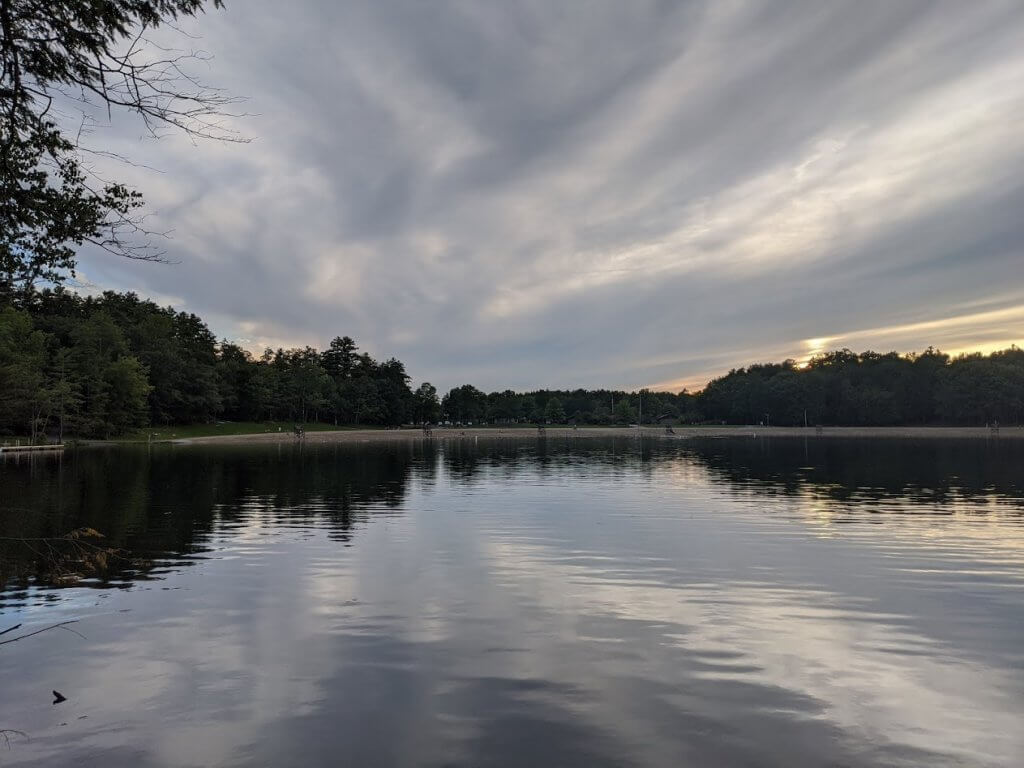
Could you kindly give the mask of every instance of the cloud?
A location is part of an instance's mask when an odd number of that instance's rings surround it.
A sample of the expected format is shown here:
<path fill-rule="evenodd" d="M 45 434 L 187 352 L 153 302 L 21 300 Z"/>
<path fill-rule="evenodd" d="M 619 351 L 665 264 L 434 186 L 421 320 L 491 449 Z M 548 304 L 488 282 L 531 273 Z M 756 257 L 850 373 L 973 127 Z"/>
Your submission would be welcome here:
<path fill-rule="evenodd" d="M 288 5 L 256 0 L 204 16 L 195 27 L 216 57 L 207 78 L 249 98 L 243 129 L 258 140 L 246 146 L 191 143 L 175 138 L 138 145 L 131 130 L 117 126 L 118 150 L 163 171 L 126 170 L 148 196 L 157 227 L 175 230 L 167 249 L 178 265 L 154 268 L 86 253 L 83 266 L 94 283 L 178 297 L 227 337 L 322 346 L 339 333 L 351 335 L 373 354 L 403 358 L 415 378 L 446 387 L 469 381 L 481 387 L 694 385 L 737 364 L 808 354 L 808 340 L 876 349 L 993 348 L 1024 338 L 1021 295 L 1005 295 L 1021 274 L 1024 194 L 1024 11 L 1017 2 L 860 4 L 712 2 L 436 3 L 305 0 Z M 995 322 L 975 316 L 1004 311 Z"/>

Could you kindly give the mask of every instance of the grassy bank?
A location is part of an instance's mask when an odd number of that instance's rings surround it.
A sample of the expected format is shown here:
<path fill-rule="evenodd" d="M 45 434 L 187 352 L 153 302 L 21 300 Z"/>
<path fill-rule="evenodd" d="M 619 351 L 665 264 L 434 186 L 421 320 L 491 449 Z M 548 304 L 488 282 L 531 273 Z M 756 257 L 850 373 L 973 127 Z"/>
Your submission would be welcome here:
<path fill-rule="evenodd" d="M 270 421 L 266 422 L 221 422 L 206 424 L 182 425 L 162 427 L 146 427 L 124 435 L 116 439 L 119 442 L 147 442 L 151 440 L 166 440 L 245 435 L 255 435 L 271 433 L 291 434 L 297 422 L 287 421 Z M 357 428 L 353 427 L 336 426 L 324 423 L 309 423 L 303 425 L 307 432 L 333 431 Z"/>
<path fill-rule="evenodd" d="M 643 436 L 657 439 L 722 438 L 824 438 L 977 439 L 1024 439 L 1024 428 L 1006 428 L 995 434 L 986 428 L 951 427 L 830 427 L 819 432 L 814 428 L 775 427 L 707 426 L 675 427 L 673 433 L 666 433 L 665 428 L 646 427 L 642 430 L 632 427 L 581 427 L 549 426 L 543 435 L 539 435 L 535 427 L 498 427 L 434 428 L 433 438 L 441 441 L 485 438 L 490 439 L 512 439 L 630 437 Z M 256 425 L 260 431 L 245 432 L 242 425 L 231 425 L 234 431 L 190 432 L 169 430 L 157 439 L 194 443 L 260 443 L 293 442 L 292 425 L 285 425 L 279 433 L 275 424 L 271 430 L 265 425 Z M 335 428 L 331 425 L 311 425 L 307 431 L 305 443 L 354 443 L 425 439 L 421 429 L 349 428 Z M 204 429 L 213 430 L 212 424 Z"/>
<path fill-rule="evenodd" d="M 718 425 L 675 426 L 673 435 L 667 435 L 664 427 L 644 426 L 643 435 L 685 438 L 742 436 L 749 437 L 766 437 L 947 438 L 988 438 L 993 437 L 1024 438 L 1024 428 L 1009 427 L 993 432 L 984 427 L 827 427 L 819 432 L 814 428 Z M 196 440 L 207 442 L 254 442 L 292 440 L 295 422 L 276 421 L 272 422 L 236 422 L 144 428 L 109 442 L 133 442 Z M 304 425 L 308 438 L 314 442 L 359 441 L 386 439 L 417 439 L 423 436 L 419 428 L 390 429 L 378 426 L 337 426 L 325 423 L 310 423 Z M 516 425 L 434 428 L 434 436 L 438 438 L 537 436 L 536 425 Z M 635 426 L 581 426 L 577 429 L 563 425 L 549 425 L 546 430 L 547 436 L 578 437 L 624 436 L 640 434 Z"/>
<path fill-rule="evenodd" d="M 177 425 L 162 427 L 153 426 L 139 429 L 113 439 L 117 442 L 147 442 L 151 440 L 168 440 L 272 434 L 291 435 L 296 423 L 292 421 L 270 421 L 266 422 L 220 422 L 207 424 Z M 455 433 L 470 428 L 476 433 L 487 431 L 498 433 L 515 431 L 536 432 L 536 424 L 525 424 L 467 427 L 434 427 L 442 433 Z M 305 432 L 337 432 L 394 431 L 381 426 L 366 426 L 352 425 L 338 426 L 323 422 L 303 424 Z M 579 430 L 627 429 L 625 426 L 606 427 L 591 425 L 580 425 Z M 550 425 L 550 429 L 571 429 L 566 425 Z M 419 434 L 419 429 L 413 429 L 414 434 Z"/>

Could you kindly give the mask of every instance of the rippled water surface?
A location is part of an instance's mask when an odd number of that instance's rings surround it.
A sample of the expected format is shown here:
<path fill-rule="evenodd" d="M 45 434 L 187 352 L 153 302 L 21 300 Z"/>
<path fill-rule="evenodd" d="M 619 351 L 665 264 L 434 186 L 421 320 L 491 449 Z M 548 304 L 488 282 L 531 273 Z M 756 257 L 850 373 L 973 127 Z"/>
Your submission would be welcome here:
<path fill-rule="evenodd" d="M 80 450 L 63 456 L 0 461 L 0 629 L 23 624 L 0 640 L 71 618 L 78 623 L 0 647 L 0 729 L 9 729 L 9 749 L 0 737 L 0 765 L 79 766 L 1022 766 L 1024 754 L 1024 441 L 735 439 L 702 441 L 566 440 Z M 55 564 L 49 539 L 86 525 L 104 533 L 108 569 L 74 582 L 75 558 Z M 68 698 L 55 706 L 51 689 Z"/>

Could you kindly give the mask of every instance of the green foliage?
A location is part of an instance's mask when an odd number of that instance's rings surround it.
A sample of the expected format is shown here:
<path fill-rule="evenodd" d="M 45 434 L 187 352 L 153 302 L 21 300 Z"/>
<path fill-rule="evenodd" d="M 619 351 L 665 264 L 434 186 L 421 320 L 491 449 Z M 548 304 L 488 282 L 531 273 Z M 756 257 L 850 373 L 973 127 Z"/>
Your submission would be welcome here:
<path fill-rule="evenodd" d="M 440 418 L 441 409 L 436 388 L 430 382 L 423 382 L 413 395 L 412 406 L 412 422 L 419 424 L 427 424 L 435 422 Z"/>
<path fill-rule="evenodd" d="M 623 395 L 616 404 L 613 414 L 614 421 L 621 423 L 632 423 L 636 422 L 638 415 L 637 409 L 632 405 L 627 398 Z"/>
<path fill-rule="evenodd" d="M 436 388 L 425 382 L 413 392 L 404 365 L 394 357 L 379 363 L 347 337 L 337 337 L 323 353 L 311 347 L 267 350 L 257 358 L 235 344 L 218 341 L 199 317 L 126 294 L 110 293 L 85 298 L 58 288 L 34 293 L 19 306 L 0 306 L 0 433 L 31 437 L 111 437 L 150 425 L 163 434 L 172 425 L 256 422 L 399 425 L 437 422 L 488 424 L 566 423 L 603 425 L 636 423 L 642 412 L 644 424 L 714 421 L 739 424 L 803 425 L 808 424 L 877 425 L 1021 423 L 1024 413 L 1024 351 L 1014 348 L 987 355 L 967 355 L 952 359 L 932 348 L 919 355 L 829 352 L 801 367 L 790 361 L 739 368 L 709 383 L 702 393 L 592 390 L 495 391 L 487 394 L 469 384 L 453 388 L 439 401 Z"/>
<path fill-rule="evenodd" d="M 566 415 L 560 399 L 556 396 L 550 398 L 546 403 L 544 413 L 545 419 L 548 423 L 559 424 L 566 422 Z"/>
<path fill-rule="evenodd" d="M 450 390 L 441 401 L 441 408 L 447 419 L 453 422 L 462 424 L 479 423 L 487 418 L 487 396 L 475 387 L 467 384 Z"/>
<path fill-rule="evenodd" d="M 111 433 L 120 434 L 133 427 L 145 424 L 147 420 L 147 395 L 150 390 L 145 369 L 135 357 L 123 356 L 106 366 L 103 375 L 103 382 L 107 413 L 107 428 Z"/>
<path fill-rule="evenodd" d="M 640 395 L 608 390 L 541 390 L 523 393 L 507 390 L 485 394 L 471 385 L 464 385 L 450 390 L 441 401 L 441 418 L 453 423 L 515 424 L 520 423 L 567 423 L 602 425 L 637 423 Z M 678 393 L 644 391 L 643 396 L 644 424 L 651 424 L 661 419 L 698 421 L 695 395 L 685 391 Z"/>
<path fill-rule="evenodd" d="M 33 329 L 31 318 L 27 314 L 8 307 L 0 311 L 0 411 L 11 424 L 34 435 L 37 428 L 38 415 L 47 403 L 45 371 L 47 336 L 41 332 Z"/>
<path fill-rule="evenodd" d="M 118 437 L 121 442 L 145 442 L 220 436 L 249 435 L 271 433 L 291 434 L 296 425 L 296 421 L 271 421 L 218 421 L 201 424 L 161 426 L 145 426 L 130 430 Z M 358 426 L 338 427 L 330 423 L 309 422 L 302 425 L 307 433 L 347 429 L 358 429 Z"/>
<path fill-rule="evenodd" d="M 895 353 L 833 351 L 814 358 L 802 369 L 792 361 L 737 369 L 709 383 L 699 397 L 699 406 L 705 419 L 741 424 L 766 422 L 776 425 L 797 425 L 808 424 L 871 426 L 943 424 L 977 426 L 996 422 L 1019 424 L 1024 416 L 1024 352 L 1016 347 L 986 356 L 977 353 L 953 359 L 931 348 L 918 355 L 901 356 Z"/>
<path fill-rule="evenodd" d="M 61 438 L 65 430 L 87 436 L 109 436 L 146 422 L 147 416 L 147 396 L 150 390 L 145 367 L 129 352 L 124 333 L 107 312 L 98 309 L 71 322 L 67 317 L 46 318 L 47 322 L 26 312 L 7 307 L 0 315 L 0 430 L 39 439 L 46 434 Z M 61 307 L 68 306 L 62 296 Z"/>
<path fill-rule="evenodd" d="M 141 31 L 199 13 L 207 3 L 197 0 L 0 0 L 0 300 L 28 299 L 38 282 L 58 283 L 74 271 L 76 249 L 86 242 L 132 258 L 152 258 L 143 245 L 133 244 L 125 235 L 140 231 L 132 212 L 141 205 L 141 195 L 119 183 L 99 180 L 84 161 L 78 142 L 82 126 L 89 127 L 93 111 L 127 110 L 139 115 L 154 136 L 162 125 L 178 128 L 193 136 L 231 137 L 218 128 L 217 115 L 230 99 L 200 86 L 181 67 L 193 56 L 161 49 L 147 50 Z M 70 118 L 63 127 L 56 117 L 79 108 L 82 120 Z"/>
<path fill-rule="evenodd" d="M 636 423 L 642 412 L 643 424 L 705 422 L 791 426 L 820 424 L 866 426 L 945 424 L 953 425 L 1020 424 L 1024 418 L 1024 351 L 1015 347 L 988 355 L 968 355 L 953 359 L 931 348 L 920 354 L 831 352 L 814 358 L 804 367 L 791 360 L 736 369 L 710 382 L 701 393 L 627 392 L 602 390 L 543 390 L 518 394 L 510 390 L 485 394 L 468 384 L 452 389 L 441 401 L 442 418 L 453 423 L 483 423 L 500 424 L 564 422 L 599 425 Z"/>
<path fill-rule="evenodd" d="M 291 423 L 323 420 L 341 424 L 399 425 L 417 416 L 433 420 L 437 415 L 436 390 L 427 385 L 414 397 L 404 365 L 394 358 L 379 364 L 347 338 L 342 346 L 347 357 L 338 361 L 337 345 L 323 354 L 312 348 L 267 350 L 258 360 L 236 344 L 218 342 L 203 321 L 193 314 L 162 307 L 131 294 L 104 293 L 101 297 L 81 297 L 60 289 L 33 293 L 22 311 L 8 306 L 0 315 L 0 434 L 105 437 L 126 433 L 142 425 L 204 424 L 218 419 L 236 421 L 286 420 Z"/>

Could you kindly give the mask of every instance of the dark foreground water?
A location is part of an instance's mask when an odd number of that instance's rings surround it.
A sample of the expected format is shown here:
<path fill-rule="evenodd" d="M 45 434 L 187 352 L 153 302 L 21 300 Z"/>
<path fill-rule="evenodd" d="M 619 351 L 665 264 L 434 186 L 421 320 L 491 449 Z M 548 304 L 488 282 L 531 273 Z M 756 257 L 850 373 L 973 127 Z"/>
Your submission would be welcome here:
<path fill-rule="evenodd" d="M 0 765 L 97 766 L 1024 766 L 1024 441 L 902 441 L 756 440 L 747 438 L 701 442 L 562 440 L 344 446 L 177 447 L 146 450 L 101 449 L 0 462 L 0 537 L 4 587 L 0 594 L 0 630 L 22 621 L 21 633 L 72 617 L 77 635 L 58 629 L 0 648 L 0 728 L 21 731 L 0 742 Z M 118 552 L 103 575 L 70 586 L 62 582 L 79 564 L 57 558 L 46 539 L 85 525 L 97 529 Z M 54 688 L 68 701 L 51 704 Z"/>

